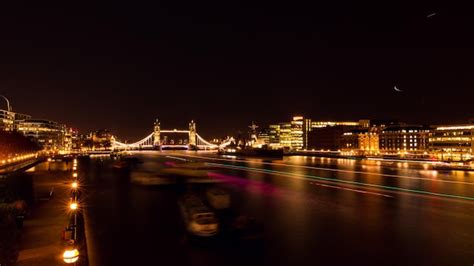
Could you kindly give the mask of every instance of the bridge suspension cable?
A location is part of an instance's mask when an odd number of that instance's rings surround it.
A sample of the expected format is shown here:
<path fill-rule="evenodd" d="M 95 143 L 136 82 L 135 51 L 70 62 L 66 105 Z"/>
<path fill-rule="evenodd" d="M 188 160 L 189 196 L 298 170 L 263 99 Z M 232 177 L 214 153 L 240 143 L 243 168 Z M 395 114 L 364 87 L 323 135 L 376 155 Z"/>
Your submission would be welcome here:
<path fill-rule="evenodd" d="M 141 140 L 138 141 L 134 143 L 128 144 L 116 141 L 115 140 L 112 144 L 112 146 L 118 147 L 129 148 L 133 148 L 147 146 L 152 146 L 153 144 L 153 137 L 154 133 L 152 133 L 150 134 Z"/>
<path fill-rule="evenodd" d="M 153 147 L 154 143 L 154 131 L 144 138 L 136 142 L 129 144 L 113 140 L 112 147 L 115 149 L 122 149 L 145 148 L 149 148 Z M 231 144 L 234 140 L 233 138 L 229 138 L 219 145 L 211 143 L 206 140 L 196 133 L 196 143 L 199 148 L 212 149 L 223 148 Z M 189 130 L 179 130 L 173 129 L 175 130 L 161 130 L 161 133 L 188 133 L 189 135 Z M 166 148 L 170 147 L 186 147 L 189 145 L 163 145 L 161 146 Z"/>

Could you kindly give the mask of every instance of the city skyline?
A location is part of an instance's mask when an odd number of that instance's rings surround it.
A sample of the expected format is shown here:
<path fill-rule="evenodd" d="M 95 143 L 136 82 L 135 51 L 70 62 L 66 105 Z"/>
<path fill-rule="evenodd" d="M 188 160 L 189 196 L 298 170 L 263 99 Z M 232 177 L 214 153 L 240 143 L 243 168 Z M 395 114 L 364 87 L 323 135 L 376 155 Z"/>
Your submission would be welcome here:
<path fill-rule="evenodd" d="M 346 5 L 326 2 L 316 7 L 306 4 L 289 6 L 274 2 L 270 5 L 254 3 L 251 8 L 229 3 L 192 3 L 177 5 L 171 3 L 135 5 L 104 5 L 97 3 L 81 6 L 64 3 L 52 6 L 18 4 L 10 8 L 3 18 L 4 29 L 0 45 L 3 60 L 0 78 L 0 93 L 10 97 L 15 110 L 66 123 L 83 131 L 100 128 L 108 128 L 127 139 L 139 138 L 157 117 L 172 127 L 179 127 L 191 119 L 198 120 L 202 133 L 208 135 L 215 125 L 230 129 L 217 135 L 226 135 L 245 127 L 253 120 L 261 124 L 269 124 L 298 114 L 323 120 L 351 120 L 363 118 L 391 118 L 413 123 L 462 123 L 472 116 L 471 105 L 474 84 L 470 76 L 474 54 L 471 49 L 474 40 L 470 32 L 472 17 L 462 5 L 441 4 L 424 1 L 419 2 L 399 1 L 391 6 L 346 3 Z"/>
<path fill-rule="evenodd" d="M 9 1 L 0 8 L 0 257 L 0 265 L 42 266 L 172 265 L 177 266 L 398 265 L 471 265 L 474 261 L 474 106 L 474 18 L 468 3 L 430 0 L 358 1 L 268 1 L 85 1 Z"/>
<path fill-rule="evenodd" d="M 207 115 L 198 114 L 194 115 L 186 114 L 179 116 L 173 116 L 178 120 L 173 120 L 171 116 L 159 116 L 155 117 L 149 113 L 138 114 L 134 113 L 128 115 L 149 118 L 151 120 L 139 119 L 120 120 L 127 124 L 118 124 L 116 119 L 108 120 L 97 119 L 90 123 L 87 122 L 95 115 L 88 110 L 81 110 L 89 114 L 86 116 L 79 111 L 72 114 L 73 119 L 63 116 L 63 112 L 47 112 L 51 109 L 41 109 L 28 111 L 20 110 L 23 106 L 22 101 L 18 102 L 9 98 L 12 111 L 16 113 L 31 115 L 35 119 L 42 119 L 54 121 L 65 125 L 79 131 L 82 134 L 102 129 L 106 129 L 121 139 L 132 141 L 140 138 L 147 134 L 152 128 L 152 123 L 156 118 L 165 123 L 166 127 L 171 128 L 186 128 L 188 122 L 192 120 L 198 121 L 198 125 L 201 132 L 210 137 L 222 137 L 235 134 L 246 131 L 248 125 L 253 121 L 263 127 L 273 124 L 285 121 L 289 121 L 296 115 L 301 115 L 314 121 L 357 121 L 366 119 L 373 120 L 392 120 L 407 124 L 436 125 L 442 125 L 470 123 L 473 117 L 466 114 L 464 117 L 460 116 L 450 119 L 439 119 L 433 118 L 423 121 L 411 118 L 400 119 L 400 116 L 392 115 L 392 116 L 370 115 L 364 117 L 327 115 L 323 116 L 312 116 L 305 113 L 298 112 L 294 113 L 289 112 L 285 113 L 282 112 L 280 117 L 269 115 L 266 116 L 261 114 L 252 118 L 250 115 L 233 122 L 221 121 L 222 112 L 218 115 Z M 7 106 L 1 99 L 0 109 L 6 110 Z M 216 124 L 223 126 L 217 128 L 211 125 Z M 118 109 L 116 112 L 123 114 Z M 196 119 L 193 117 L 198 117 L 203 119 Z M 53 110 L 55 106 L 50 106 Z M 64 117 L 64 119 L 54 119 Z"/>

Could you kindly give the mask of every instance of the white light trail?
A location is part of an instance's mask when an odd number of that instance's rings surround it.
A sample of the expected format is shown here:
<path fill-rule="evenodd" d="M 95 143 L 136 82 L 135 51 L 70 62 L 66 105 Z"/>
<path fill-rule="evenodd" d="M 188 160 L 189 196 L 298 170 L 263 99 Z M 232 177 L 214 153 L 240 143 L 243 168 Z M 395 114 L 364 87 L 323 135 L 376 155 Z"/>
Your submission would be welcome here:
<path fill-rule="evenodd" d="M 318 167 L 307 166 L 290 164 L 280 163 L 263 162 L 257 161 L 252 161 L 236 159 L 231 160 L 227 159 L 206 157 L 202 156 L 186 155 L 180 155 L 186 157 L 192 157 L 201 159 L 223 161 L 232 162 L 236 162 L 253 163 L 265 165 L 281 166 L 299 168 L 305 169 L 326 171 L 356 174 L 363 174 L 375 176 L 401 178 L 406 179 L 426 181 L 434 182 L 447 183 L 459 184 L 470 185 L 474 185 L 474 183 L 472 182 L 458 181 L 427 178 L 409 176 L 389 174 L 385 174 L 369 172 L 348 170 Z"/>

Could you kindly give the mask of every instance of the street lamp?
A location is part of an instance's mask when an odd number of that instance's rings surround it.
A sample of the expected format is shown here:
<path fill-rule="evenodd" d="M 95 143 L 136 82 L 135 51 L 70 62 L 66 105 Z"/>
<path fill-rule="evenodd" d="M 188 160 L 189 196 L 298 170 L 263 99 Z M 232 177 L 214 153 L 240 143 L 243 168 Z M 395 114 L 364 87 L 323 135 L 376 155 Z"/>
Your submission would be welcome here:
<path fill-rule="evenodd" d="M 10 112 L 12 111 L 12 109 L 9 101 L 4 95 L 0 95 L 0 97 L 4 99 L 6 101 L 7 105 L 7 111 Z"/>
<path fill-rule="evenodd" d="M 74 181 L 71 185 L 73 189 L 77 189 L 78 187 L 78 182 L 76 181 Z"/>
<path fill-rule="evenodd" d="M 65 250 L 63 254 L 63 259 L 65 263 L 70 264 L 77 262 L 79 258 L 79 252 L 76 247 L 71 247 L 73 248 L 67 249 Z"/>
<path fill-rule="evenodd" d="M 76 178 L 77 178 L 78 174 L 77 173 L 73 173 L 73 177 Z"/>
<path fill-rule="evenodd" d="M 70 209 L 74 211 L 78 209 L 78 203 L 76 202 L 71 202 L 69 206 Z"/>

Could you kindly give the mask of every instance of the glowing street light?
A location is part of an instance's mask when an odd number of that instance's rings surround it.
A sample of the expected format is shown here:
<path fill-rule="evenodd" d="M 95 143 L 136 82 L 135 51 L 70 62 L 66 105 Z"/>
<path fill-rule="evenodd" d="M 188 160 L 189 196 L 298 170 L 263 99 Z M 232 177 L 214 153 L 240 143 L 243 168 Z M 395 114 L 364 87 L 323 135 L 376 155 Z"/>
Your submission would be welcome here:
<path fill-rule="evenodd" d="M 73 173 L 73 177 L 76 178 L 77 178 L 78 174 L 77 173 Z"/>
<path fill-rule="evenodd" d="M 73 211 L 78 209 L 78 203 L 76 202 L 71 202 L 69 206 L 70 209 L 73 210 Z"/>
<path fill-rule="evenodd" d="M 77 189 L 78 187 L 79 186 L 77 181 L 74 181 L 71 185 L 73 189 Z"/>
<path fill-rule="evenodd" d="M 79 258 L 79 252 L 76 247 L 71 249 L 68 249 L 64 251 L 63 255 L 63 259 L 65 263 L 70 264 L 77 262 Z"/>

